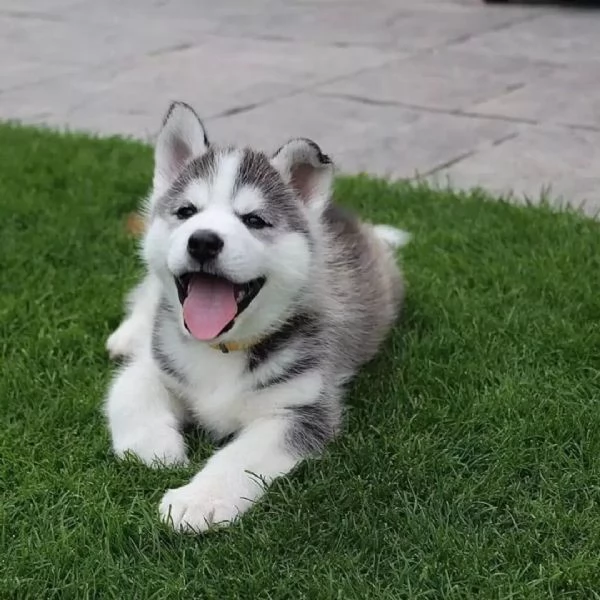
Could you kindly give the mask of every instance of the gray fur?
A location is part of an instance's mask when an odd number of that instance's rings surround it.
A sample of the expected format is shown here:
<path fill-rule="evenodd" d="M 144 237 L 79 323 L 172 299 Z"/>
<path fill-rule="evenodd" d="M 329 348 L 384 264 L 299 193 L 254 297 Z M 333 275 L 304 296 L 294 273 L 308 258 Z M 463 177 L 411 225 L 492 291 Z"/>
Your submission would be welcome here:
<path fill-rule="evenodd" d="M 259 378 L 256 384 L 256 389 L 264 389 L 271 386 L 291 382 L 297 377 L 320 367 L 323 354 L 319 335 L 325 330 L 319 323 L 318 316 L 310 313 L 300 313 L 290 318 L 282 327 L 262 341 L 248 352 L 248 371 L 256 371 L 258 367 L 266 363 L 281 350 L 292 345 L 295 349 L 294 359 L 275 372 L 270 372 L 269 376 L 263 379 Z"/>
<path fill-rule="evenodd" d="M 292 410 L 294 415 L 287 440 L 290 450 L 310 455 L 319 450 L 337 431 L 341 414 L 341 398 L 344 385 L 360 366 L 372 359 L 396 318 L 402 296 L 401 279 L 392 252 L 373 236 L 369 228 L 350 213 L 330 203 L 323 216 L 323 238 L 321 249 L 324 255 L 322 279 L 315 281 L 314 295 L 309 296 L 314 311 L 317 305 L 311 335 L 303 338 L 305 358 L 311 356 L 310 351 L 317 352 L 318 369 L 327 385 L 315 404 Z M 295 375 L 293 366 L 280 375 L 282 379 L 292 382 Z M 307 372 L 301 368 L 298 375 Z M 277 376 L 272 381 L 279 382 Z"/>
<path fill-rule="evenodd" d="M 308 234 L 308 225 L 293 195 L 283 181 L 280 175 L 271 164 L 267 156 L 263 153 L 247 148 L 244 151 L 237 177 L 234 185 L 233 196 L 244 186 L 249 186 L 257 188 L 265 199 L 265 211 L 273 225 L 286 227 L 293 230 Z"/>
<path fill-rule="evenodd" d="M 318 325 L 318 319 L 317 315 L 311 312 L 298 312 L 289 318 L 275 331 L 270 334 L 264 339 L 250 349 L 248 356 L 248 367 L 249 371 L 253 371 L 262 363 L 269 359 L 272 355 L 295 339 L 301 338 L 305 343 L 315 339 L 317 335 L 321 330 Z"/>
<path fill-rule="evenodd" d="M 253 186 L 260 190 L 264 196 L 272 196 L 275 198 L 280 198 L 285 202 L 289 194 L 282 181 L 280 176 L 270 163 L 267 158 L 263 153 L 247 148 L 244 151 L 237 176 L 234 185 L 233 195 L 235 195 L 243 186 L 248 185 Z"/>
<path fill-rule="evenodd" d="M 402 297 L 401 277 L 392 252 L 374 236 L 369 226 L 359 221 L 355 215 L 331 203 L 323 215 L 325 234 L 329 240 L 329 247 L 326 256 L 325 271 L 328 284 L 328 304 L 341 305 L 342 310 L 330 316 L 328 337 L 332 356 L 336 362 L 339 371 L 354 371 L 363 364 L 372 359 L 396 318 Z"/>
<path fill-rule="evenodd" d="M 332 407 L 332 403 L 323 393 L 318 403 L 296 406 L 289 409 L 292 417 L 291 425 L 286 438 L 286 443 L 292 454 L 301 457 L 315 456 L 322 452 L 328 442 L 334 438 L 339 427 L 339 412 Z M 336 399 L 336 403 L 340 401 Z"/>
<path fill-rule="evenodd" d="M 290 450 L 304 457 L 319 452 L 340 426 L 342 387 L 360 366 L 372 359 L 395 320 L 402 296 L 401 280 L 393 254 L 355 215 L 331 203 L 323 214 L 323 238 L 321 247 L 324 257 L 322 280 L 315 280 L 316 294 L 306 297 L 311 306 L 300 307 L 279 329 L 249 351 L 248 370 L 254 371 L 268 363 L 283 348 L 294 346 L 297 350 L 295 359 L 275 374 L 257 384 L 257 389 L 283 384 L 294 385 L 294 380 L 312 370 L 320 372 L 327 385 L 315 404 L 289 408 L 292 418 L 287 441 Z"/>

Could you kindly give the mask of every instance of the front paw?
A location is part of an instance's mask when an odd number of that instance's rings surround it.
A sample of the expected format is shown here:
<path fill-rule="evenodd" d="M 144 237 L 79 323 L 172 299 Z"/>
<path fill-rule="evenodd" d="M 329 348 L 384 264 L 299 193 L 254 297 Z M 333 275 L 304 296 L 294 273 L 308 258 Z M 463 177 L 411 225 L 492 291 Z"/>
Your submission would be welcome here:
<path fill-rule="evenodd" d="M 166 492 L 159 506 L 159 511 L 162 521 L 172 526 L 175 530 L 190 533 L 196 533 L 205 531 L 212 527 L 230 525 L 250 504 L 249 498 L 244 498 L 241 493 L 236 493 L 224 486 L 222 482 L 214 481 L 193 481 L 189 484 Z"/>
<path fill-rule="evenodd" d="M 138 336 L 139 334 L 139 327 L 137 323 L 131 319 L 127 319 L 121 323 L 119 327 L 109 336 L 106 342 L 106 349 L 109 353 L 109 357 L 114 360 L 133 356 L 139 344 Z"/>
<path fill-rule="evenodd" d="M 184 439 L 178 431 L 172 428 L 166 427 L 159 429 L 145 430 L 141 432 L 134 432 L 125 439 L 114 441 L 114 452 L 120 458 L 125 458 L 128 454 L 132 454 L 148 466 L 155 467 L 184 465 L 188 463 Z"/>

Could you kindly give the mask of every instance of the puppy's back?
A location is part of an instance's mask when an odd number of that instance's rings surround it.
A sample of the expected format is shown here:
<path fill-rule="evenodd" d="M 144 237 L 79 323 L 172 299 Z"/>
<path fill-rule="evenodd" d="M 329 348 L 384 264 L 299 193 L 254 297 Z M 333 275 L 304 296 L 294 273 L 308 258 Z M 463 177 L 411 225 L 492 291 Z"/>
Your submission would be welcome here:
<path fill-rule="evenodd" d="M 384 226 L 375 226 L 362 222 L 352 213 L 332 203 L 324 212 L 324 232 L 328 240 L 324 284 L 329 302 L 331 317 L 330 343 L 342 369 L 354 370 L 372 358 L 394 322 L 402 301 L 403 289 L 401 274 L 395 258 L 394 247 L 404 242 L 403 232 Z"/>

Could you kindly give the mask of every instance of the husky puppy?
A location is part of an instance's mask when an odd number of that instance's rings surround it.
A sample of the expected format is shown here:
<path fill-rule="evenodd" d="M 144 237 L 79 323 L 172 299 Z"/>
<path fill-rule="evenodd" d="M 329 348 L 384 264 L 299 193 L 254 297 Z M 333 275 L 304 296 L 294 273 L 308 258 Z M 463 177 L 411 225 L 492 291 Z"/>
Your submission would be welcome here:
<path fill-rule="evenodd" d="M 273 478 L 290 472 L 302 459 L 319 454 L 340 429 L 343 387 L 362 364 L 372 358 L 396 318 L 402 295 L 402 282 L 393 251 L 406 240 L 406 234 L 392 227 L 368 225 L 338 208 L 330 201 L 334 165 L 310 139 L 293 139 L 271 156 L 249 149 L 221 148 L 210 145 L 201 121 L 189 105 L 174 102 L 169 109 L 156 144 L 153 188 L 146 202 L 146 230 L 142 247 L 148 275 L 131 296 L 128 316 L 106 343 L 110 353 L 129 358 L 112 381 L 105 405 L 114 451 L 119 458 L 131 452 L 149 466 L 183 464 L 188 461 L 181 425 L 192 421 L 222 439 L 235 433 L 231 440 L 213 455 L 187 485 L 167 491 L 159 505 L 160 517 L 179 531 L 203 531 L 212 525 L 230 523 L 260 498 Z"/>

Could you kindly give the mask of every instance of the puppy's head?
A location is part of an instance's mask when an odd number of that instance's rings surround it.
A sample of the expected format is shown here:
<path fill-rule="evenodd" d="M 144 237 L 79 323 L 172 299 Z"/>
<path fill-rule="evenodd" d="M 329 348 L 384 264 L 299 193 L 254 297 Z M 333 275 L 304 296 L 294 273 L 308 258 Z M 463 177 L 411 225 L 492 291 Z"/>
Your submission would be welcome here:
<path fill-rule="evenodd" d="M 271 157 L 251 149 L 217 148 L 209 144 L 203 125 L 194 111 L 187 104 L 175 103 L 169 109 L 156 144 L 153 189 L 148 203 L 149 225 L 144 241 L 144 256 L 149 267 L 161 277 L 168 298 L 181 312 L 181 323 L 187 333 L 197 339 L 214 343 L 258 337 L 281 319 L 309 283 L 315 232 L 329 200 L 333 173 L 332 163 L 313 141 L 298 139 L 288 142 Z"/>

